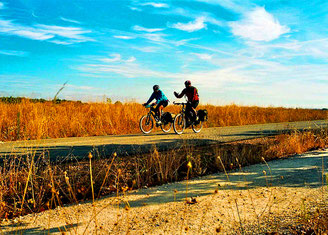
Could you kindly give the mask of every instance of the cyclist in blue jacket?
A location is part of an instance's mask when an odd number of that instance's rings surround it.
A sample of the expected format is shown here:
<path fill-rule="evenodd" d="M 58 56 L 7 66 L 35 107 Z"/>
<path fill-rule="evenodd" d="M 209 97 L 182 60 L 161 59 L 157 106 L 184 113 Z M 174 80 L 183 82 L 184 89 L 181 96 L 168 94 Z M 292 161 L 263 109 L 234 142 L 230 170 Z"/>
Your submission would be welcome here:
<path fill-rule="evenodd" d="M 142 104 L 145 106 L 149 104 L 153 99 L 156 99 L 156 102 L 153 104 L 157 104 L 156 108 L 155 109 L 155 113 L 157 117 L 158 120 L 160 120 L 160 118 L 163 108 L 164 108 L 168 105 L 168 101 L 169 102 L 167 98 L 164 94 L 159 88 L 159 85 L 154 85 L 153 88 L 153 92 L 149 99 L 146 103 Z"/>

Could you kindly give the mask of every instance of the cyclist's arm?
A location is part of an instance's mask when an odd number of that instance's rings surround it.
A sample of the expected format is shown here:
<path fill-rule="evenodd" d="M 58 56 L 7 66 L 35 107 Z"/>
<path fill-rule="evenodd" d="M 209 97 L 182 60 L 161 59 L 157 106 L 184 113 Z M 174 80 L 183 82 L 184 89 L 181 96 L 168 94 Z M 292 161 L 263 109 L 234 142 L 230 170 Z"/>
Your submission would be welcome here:
<path fill-rule="evenodd" d="M 155 97 L 155 95 L 153 92 L 152 94 L 146 103 L 147 106 Z"/>
<path fill-rule="evenodd" d="M 178 98 L 182 98 L 185 94 L 186 92 L 186 89 L 184 89 L 180 94 L 176 94 L 174 95 Z"/>

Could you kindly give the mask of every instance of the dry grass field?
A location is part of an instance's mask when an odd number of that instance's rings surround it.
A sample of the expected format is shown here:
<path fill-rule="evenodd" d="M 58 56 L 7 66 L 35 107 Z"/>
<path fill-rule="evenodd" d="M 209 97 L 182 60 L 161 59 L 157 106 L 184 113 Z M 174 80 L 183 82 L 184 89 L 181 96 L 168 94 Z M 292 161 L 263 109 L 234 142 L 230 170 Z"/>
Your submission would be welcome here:
<path fill-rule="evenodd" d="M 118 102 L 114 104 L 97 103 L 64 102 L 57 104 L 49 101 L 43 102 L 32 102 L 23 98 L 21 102 L 13 103 L 0 102 L 0 141 L 9 141 L 50 138 L 73 137 L 126 134 L 140 132 L 138 125 L 139 118 L 148 112 L 143 106 L 137 103 L 123 103 Z M 209 121 L 205 124 L 209 127 L 228 126 L 280 122 L 284 122 L 314 120 L 325 119 L 327 116 L 327 112 L 322 110 L 302 109 L 287 108 L 261 107 L 252 106 L 252 107 L 232 105 L 221 106 L 205 105 L 200 105 L 198 109 L 207 109 L 209 113 Z M 170 104 L 165 110 L 175 113 L 179 113 L 179 107 Z"/>
<path fill-rule="evenodd" d="M 263 164 L 273 159 L 281 158 L 315 149 L 328 148 L 328 133 L 326 129 L 302 132 L 295 132 L 268 138 L 262 138 L 212 146 L 200 147 L 195 148 L 187 146 L 164 152 L 159 152 L 155 149 L 149 154 L 138 154 L 128 157 L 115 154 L 111 156 L 89 155 L 89 159 L 58 164 L 51 162 L 47 151 L 37 155 L 21 156 L 6 156 L 1 158 L 0 175 L 0 218 L 7 222 L 12 218 L 36 212 L 41 212 L 53 208 L 61 207 L 66 204 L 77 204 L 87 200 L 95 201 L 100 197 L 111 194 L 124 195 L 131 190 L 146 187 L 160 185 L 171 182 L 193 178 L 214 173 L 219 171 L 223 172 L 262 162 Z M 4 141 L 81 136 L 120 134 L 139 132 L 138 125 L 138 118 L 146 112 L 144 107 L 136 103 L 117 104 L 64 102 L 57 104 L 51 102 L 37 103 L 24 100 L 20 103 L 0 103 L 0 124 L 1 130 L 0 139 Z M 210 118 L 207 126 L 218 126 L 241 125 L 261 123 L 326 119 L 326 111 L 318 110 L 277 108 L 243 107 L 234 105 L 220 106 L 205 105 L 200 107 L 208 109 Z M 314 217 L 306 213 L 305 219 L 313 224 L 309 232 L 317 227 L 324 228 L 327 218 L 323 216 L 326 212 L 319 211 Z M 97 225 L 97 213 L 92 208 L 90 223 Z M 178 107 L 170 106 L 165 110 L 178 113 Z M 183 218 L 194 215 L 183 212 Z M 129 204 L 125 202 L 126 211 L 129 211 Z M 58 231 L 67 231 L 64 225 Z M 183 208 L 184 204 L 171 205 Z M 307 230 L 309 222 L 304 222 Z M 204 207 L 198 207 L 203 211 Z M 266 231 L 264 227 L 261 231 Z"/>

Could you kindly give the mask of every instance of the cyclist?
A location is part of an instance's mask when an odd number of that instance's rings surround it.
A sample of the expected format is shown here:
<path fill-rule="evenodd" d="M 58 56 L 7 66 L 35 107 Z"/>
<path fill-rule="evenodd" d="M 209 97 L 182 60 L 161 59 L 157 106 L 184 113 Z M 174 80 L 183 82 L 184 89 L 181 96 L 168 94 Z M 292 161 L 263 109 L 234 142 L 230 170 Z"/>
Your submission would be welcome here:
<path fill-rule="evenodd" d="M 199 97 L 197 88 L 196 88 L 193 86 L 191 86 L 191 82 L 188 80 L 184 82 L 185 86 L 185 90 L 184 88 L 180 94 L 179 94 L 176 92 L 174 92 L 174 95 L 178 98 L 182 98 L 185 94 L 187 97 L 188 101 L 186 107 L 186 113 L 192 112 L 192 117 L 194 121 L 198 121 L 196 120 L 198 119 L 196 110 L 195 110 L 199 103 Z"/>
<path fill-rule="evenodd" d="M 155 109 L 155 118 L 157 118 L 156 122 L 160 122 L 160 119 L 163 108 L 164 108 L 168 105 L 168 101 L 169 102 L 167 98 L 164 94 L 159 88 L 159 85 L 154 85 L 153 88 L 153 92 L 149 99 L 146 103 L 142 104 L 145 106 L 149 104 L 153 99 L 156 99 L 156 102 L 152 104 L 157 104 L 156 108 Z"/>

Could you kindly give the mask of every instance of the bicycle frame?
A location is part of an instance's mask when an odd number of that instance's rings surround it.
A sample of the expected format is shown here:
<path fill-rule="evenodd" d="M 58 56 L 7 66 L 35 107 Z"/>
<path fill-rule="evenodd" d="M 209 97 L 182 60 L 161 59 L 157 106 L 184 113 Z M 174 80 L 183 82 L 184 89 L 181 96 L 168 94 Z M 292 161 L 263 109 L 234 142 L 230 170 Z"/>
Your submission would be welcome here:
<path fill-rule="evenodd" d="M 153 128 L 153 120 L 155 120 L 156 127 L 160 126 L 163 132 L 167 133 L 171 130 L 172 124 L 172 122 L 167 122 L 163 121 L 161 117 L 157 117 L 156 113 L 156 109 L 152 106 L 154 105 L 149 105 L 145 107 L 150 109 L 146 115 L 142 116 L 139 122 L 139 126 L 141 130 L 144 134 L 147 134 L 151 132 Z M 149 130 L 145 130 L 144 127 L 149 126 L 151 123 L 151 127 Z M 145 125 L 142 124 L 143 120 L 145 121 Z"/>
<path fill-rule="evenodd" d="M 148 111 L 147 116 L 146 124 L 148 125 L 150 120 L 150 118 L 152 115 L 155 120 L 155 110 L 152 105 L 151 107 L 150 105 L 149 109 L 149 113 Z"/>
<path fill-rule="evenodd" d="M 195 133 L 199 133 L 201 131 L 203 124 L 202 122 L 193 120 L 192 115 L 187 112 L 187 107 L 186 107 L 188 103 L 176 103 L 174 102 L 175 105 L 182 105 L 181 111 L 177 115 L 175 118 L 173 126 L 176 133 L 177 134 L 182 134 L 185 128 L 187 128 L 191 125 L 192 129 Z M 178 125 L 179 126 L 181 126 L 182 124 L 182 129 L 179 129 Z M 182 117 L 178 119 L 177 120 L 178 117 Z"/>
<path fill-rule="evenodd" d="M 186 113 L 186 109 L 187 103 L 179 103 L 173 102 L 173 104 L 178 105 L 182 105 L 181 111 L 179 112 L 183 117 L 184 119 L 185 117 L 186 121 L 188 121 L 187 118 L 189 119 L 191 117 L 187 115 L 189 114 Z"/>

